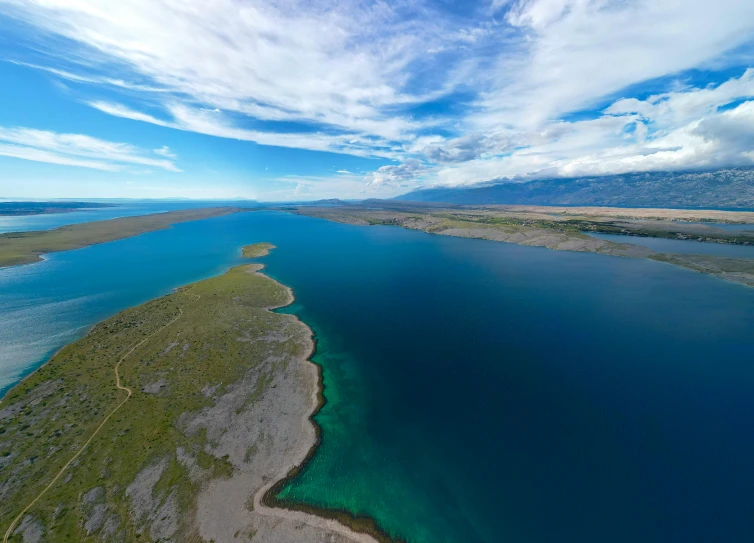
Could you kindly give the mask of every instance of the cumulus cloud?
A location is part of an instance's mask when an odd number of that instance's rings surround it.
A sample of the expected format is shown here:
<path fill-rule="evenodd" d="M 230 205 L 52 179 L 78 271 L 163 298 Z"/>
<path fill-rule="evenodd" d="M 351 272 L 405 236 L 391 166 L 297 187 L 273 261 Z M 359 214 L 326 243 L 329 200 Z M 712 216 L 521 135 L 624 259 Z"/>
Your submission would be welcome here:
<path fill-rule="evenodd" d="M 427 173 L 427 168 L 425 164 L 418 160 L 414 159 L 409 159 L 400 164 L 384 166 L 369 174 L 366 179 L 367 185 L 376 188 L 409 188 L 415 186 L 418 180 L 422 175 Z"/>
<path fill-rule="evenodd" d="M 424 153 L 429 159 L 439 164 L 432 172 L 431 183 L 447 185 L 462 185 L 509 178 L 517 180 L 555 176 L 603 175 L 634 171 L 670 170 L 754 164 L 754 155 L 751 150 L 754 124 L 751 114 L 754 95 L 754 68 L 720 84 L 698 88 L 690 87 L 650 96 L 644 99 L 618 99 L 591 119 L 571 121 L 553 120 L 541 123 L 530 129 L 512 127 L 487 135 L 480 133 L 452 139 L 426 138 L 412 150 Z"/>
<path fill-rule="evenodd" d="M 147 151 L 125 143 L 112 142 L 78 134 L 64 134 L 21 127 L 0 127 L 0 155 L 27 160 L 63 165 L 84 167 L 106 171 L 122 171 L 134 166 L 144 166 L 158 168 L 173 172 L 181 172 L 171 160 L 155 158 Z"/>

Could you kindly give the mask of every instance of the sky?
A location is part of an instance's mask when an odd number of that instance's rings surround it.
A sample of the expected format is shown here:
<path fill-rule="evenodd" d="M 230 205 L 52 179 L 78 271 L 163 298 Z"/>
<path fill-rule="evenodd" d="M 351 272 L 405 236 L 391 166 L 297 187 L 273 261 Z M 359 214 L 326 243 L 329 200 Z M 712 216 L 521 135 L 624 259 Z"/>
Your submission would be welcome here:
<path fill-rule="evenodd" d="M 338 0 L 0 0 L 0 198 L 242 198 L 268 201 L 386 198 L 420 188 L 644 171 L 660 171 L 754 165 L 754 2 L 747 0 Z"/>

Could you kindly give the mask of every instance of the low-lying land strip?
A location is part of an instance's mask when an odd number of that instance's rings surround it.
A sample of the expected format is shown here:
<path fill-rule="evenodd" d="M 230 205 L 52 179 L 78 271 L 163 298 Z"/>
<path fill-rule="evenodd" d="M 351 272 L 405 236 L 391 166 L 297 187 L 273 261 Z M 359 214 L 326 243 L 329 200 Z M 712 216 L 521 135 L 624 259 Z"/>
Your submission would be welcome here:
<path fill-rule="evenodd" d="M 220 216 L 240 211 L 242 209 L 227 207 L 219 208 L 202 208 L 115 219 L 70 225 L 51 230 L 0 234 L 0 267 L 4 267 L 40 261 L 43 254 L 80 248 L 134 236 L 147 232 L 165 229 L 174 224 Z"/>
<path fill-rule="evenodd" d="M 321 207 L 303 206 L 289 209 L 298 214 L 322 218 L 338 222 L 361 225 L 394 225 L 436 234 L 493 240 L 560 250 L 590 252 L 623 257 L 646 258 L 662 261 L 754 287 L 754 260 L 713 256 L 690 255 L 670 255 L 629 243 L 632 236 L 655 237 L 670 239 L 689 239 L 706 242 L 754 246 L 754 231 L 733 231 L 715 228 L 712 221 L 734 223 L 754 223 L 754 212 L 734 212 L 699 210 L 690 211 L 684 210 L 549 207 L 541 206 L 448 206 L 378 201 L 368 203 Z M 625 235 L 626 243 L 616 243 L 589 236 L 586 232 L 612 233 Z M 681 220 L 706 223 L 677 222 Z"/>
<path fill-rule="evenodd" d="M 545 206 L 523 205 L 494 205 L 488 209 L 497 209 L 511 213 L 537 213 L 549 216 L 562 217 L 588 217 L 600 219 L 628 219 L 693 222 L 754 223 L 754 212 L 748 211 L 732 211 L 701 209 L 634 208 L 626 208 L 595 206 Z"/>
<path fill-rule="evenodd" d="M 119 314 L 95 326 L 87 336 L 61 350 L 50 361 L 10 391 L 0 404 L 0 524 L 8 542 L 106 541 L 218 542 L 227 541 L 334 542 L 371 539 L 327 520 L 262 506 L 258 495 L 300 461 L 316 442 L 315 429 L 308 418 L 318 404 L 319 378 L 317 368 L 307 360 L 313 349 L 311 330 L 294 316 L 270 311 L 293 302 L 291 290 L 258 272 L 262 265 L 252 264 L 234 268 L 222 276 L 205 280 Z M 267 246 L 250 247 L 247 252 L 269 250 Z"/>
<path fill-rule="evenodd" d="M 115 204 L 88 202 L 64 201 L 56 201 L 52 202 L 0 202 L 0 216 L 20 216 L 46 214 L 63 213 L 71 212 L 84 209 L 88 209 L 112 207 L 116 207 Z"/>

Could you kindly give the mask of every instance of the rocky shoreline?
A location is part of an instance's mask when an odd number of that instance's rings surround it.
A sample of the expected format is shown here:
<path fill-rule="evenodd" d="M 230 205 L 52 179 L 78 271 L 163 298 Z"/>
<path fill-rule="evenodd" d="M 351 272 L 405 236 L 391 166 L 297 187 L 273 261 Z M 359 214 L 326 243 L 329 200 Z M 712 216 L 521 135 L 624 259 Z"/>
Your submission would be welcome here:
<path fill-rule="evenodd" d="M 293 292 L 260 272 L 262 264 L 247 264 L 123 312 L 95 326 L 88 335 L 62 349 L 50 361 L 13 388 L 0 403 L 0 523 L 5 531 L 17 517 L 7 541 L 31 543 L 79 540 L 103 541 L 222 542 L 252 541 L 318 543 L 375 542 L 375 538 L 328 518 L 286 508 L 270 507 L 264 498 L 272 487 L 308 458 L 319 439 L 311 417 L 322 403 L 320 369 L 309 359 L 315 348 L 311 329 L 294 315 L 271 311 L 294 302 Z M 115 376 L 128 388 L 117 390 Z"/>

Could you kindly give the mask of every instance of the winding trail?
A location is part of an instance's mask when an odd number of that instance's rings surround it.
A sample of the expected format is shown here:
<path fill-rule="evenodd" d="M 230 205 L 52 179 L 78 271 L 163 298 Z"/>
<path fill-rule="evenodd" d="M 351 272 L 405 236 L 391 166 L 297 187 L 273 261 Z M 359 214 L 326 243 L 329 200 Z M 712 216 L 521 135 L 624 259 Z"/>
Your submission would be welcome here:
<path fill-rule="evenodd" d="M 3 539 L 3 543 L 7 543 L 12 534 L 14 529 L 18 523 L 23 517 L 44 495 L 57 481 L 69 466 L 78 458 L 91 442 L 98 434 L 108 421 L 132 396 L 132 390 L 122 385 L 118 369 L 121 364 L 130 354 L 157 334 L 161 332 L 177 321 L 183 314 L 183 310 L 179 307 L 179 314 L 169 322 L 130 348 L 128 352 L 119 359 L 114 368 L 117 389 L 125 391 L 127 395 L 104 419 L 88 439 L 59 471 L 48 485 L 25 507 L 13 521 L 5 533 Z M 194 296 L 199 299 L 199 295 L 182 292 L 185 294 Z"/>

